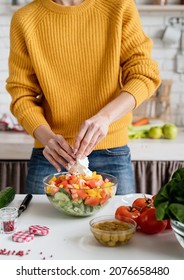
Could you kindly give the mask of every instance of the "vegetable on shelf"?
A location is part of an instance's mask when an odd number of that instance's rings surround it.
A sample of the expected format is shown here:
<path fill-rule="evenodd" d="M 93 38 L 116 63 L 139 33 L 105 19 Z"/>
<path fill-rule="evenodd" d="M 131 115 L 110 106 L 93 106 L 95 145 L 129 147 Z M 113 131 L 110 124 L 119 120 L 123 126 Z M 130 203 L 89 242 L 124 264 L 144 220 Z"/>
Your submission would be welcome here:
<path fill-rule="evenodd" d="M 165 139 L 169 139 L 171 140 L 177 137 L 178 130 L 176 126 L 177 125 L 166 123 L 167 124 L 159 123 L 161 124 L 148 123 L 150 124 L 140 125 L 133 125 L 133 124 L 128 126 L 128 136 L 130 140 L 137 139 L 149 138 L 154 139 L 158 139 L 162 137 Z"/>
<path fill-rule="evenodd" d="M 145 117 L 142 118 L 132 123 L 133 126 L 139 126 L 149 124 L 149 119 Z"/>
<path fill-rule="evenodd" d="M 148 137 L 148 133 L 149 129 L 153 126 L 149 125 L 137 126 L 129 125 L 128 130 L 128 135 L 129 139 L 133 139 L 131 140 L 136 139 L 146 138 Z"/>
<path fill-rule="evenodd" d="M 156 216 L 158 220 L 163 220 L 167 219 L 172 220 L 176 220 L 182 223 L 184 223 L 184 168 L 178 168 L 180 169 L 176 170 L 172 176 L 171 180 L 162 187 L 159 191 L 154 200 L 154 205 L 156 209 Z"/>

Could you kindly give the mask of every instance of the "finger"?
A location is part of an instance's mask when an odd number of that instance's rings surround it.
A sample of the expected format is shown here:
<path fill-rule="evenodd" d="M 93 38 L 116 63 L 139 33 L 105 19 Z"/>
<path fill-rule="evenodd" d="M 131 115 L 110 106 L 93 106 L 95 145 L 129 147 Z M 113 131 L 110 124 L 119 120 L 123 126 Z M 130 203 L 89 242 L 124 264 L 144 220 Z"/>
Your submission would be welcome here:
<path fill-rule="evenodd" d="M 72 157 L 74 156 L 73 151 L 73 149 L 64 138 L 65 137 L 63 137 L 60 135 L 56 135 L 55 141 L 56 140 L 60 147 L 60 151 L 62 150 L 66 152 L 66 153 Z"/>
<path fill-rule="evenodd" d="M 43 154 L 46 159 L 52 164 L 57 171 L 58 172 L 62 171 L 61 170 L 61 167 L 60 166 L 57 162 L 52 156 L 52 155 L 47 153 L 44 151 L 43 150 Z"/>
<path fill-rule="evenodd" d="M 99 126 L 97 122 L 93 122 L 90 120 L 86 120 L 82 126 L 76 138 L 76 140 L 74 146 L 75 151 L 73 152 L 77 155 L 75 156 L 83 155 L 84 151 L 89 144 L 94 135 L 99 132 Z"/>
<path fill-rule="evenodd" d="M 56 160 L 61 164 L 60 157 L 64 158 L 67 162 L 73 161 L 75 158 L 74 154 L 73 156 L 73 151 L 71 147 L 67 144 L 65 144 L 66 141 L 61 137 L 55 137 L 54 139 L 50 139 L 45 148 L 46 152 L 52 155 L 55 159 Z M 65 149 L 63 149 L 62 145 L 63 145 Z M 66 149 L 67 151 L 64 150 Z"/>
<path fill-rule="evenodd" d="M 94 129 L 88 128 L 87 132 L 86 133 L 81 141 L 80 146 L 76 154 L 76 157 L 80 157 L 85 154 L 84 153 L 88 146 L 90 146 L 90 150 L 92 146 L 93 148 L 93 144 L 94 140 L 93 139 L 98 137 L 98 131 L 97 131 L 93 128 Z"/>
<path fill-rule="evenodd" d="M 76 157 L 80 157 L 85 154 L 85 155 L 89 153 L 89 151 L 93 149 L 96 143 L 96 142 L 98 138 L 98 142 L 99 141 L 105 137 L 107 133 L 107 129 L 105 129 L 97 123 L 92 123 L 88 129 L 84 137 L 81 142 L 80 146 L 76 154 Z"/>
<path fill-rule="evenodd" d="M 66 169 L 66 165 L 67 166 L 69 162 L 73 162 L 74 161 L 73 158 L 68 155 L 65 151 L 61 150 L 61 151 L 59 154 L 57 149 L 57 151 L 53 150 L 49 150 L 49 148 L 47 147 L 45 147 L 45 153 L 46 155 L 50 155 L 55 162 L 60 164 L 64 166 Z"/>
<path fill-rule="evenodd" d="M 72 161 L 75 161 L 76 159 L 77 158 L 73 155 L 74 156 L 69 155 L 66 151 L 60 148 L 60 146 L 58 146 L 56 150 L 54 152 L 54 157 L 59 163 L 61 158 L 62 160 L 62 158 L 68 163 Z"/>
<path fill-rule="evenodd" d="M 99 132 L 95 132 L 97 133 L 93 134 L 91 138 L 88 138 L 88 141 L 87 139 L 85 143 L 85 141 L 87 134 L 81 144 L 81 147 L 78 152 L 80 152 L 78 153 L 86 156 L 93 150 L 96 145 L 98 139 L 100 139 L 100 136 Z M 84 147 L 83 145 L 84 142 Z M 86 146 L 85 144 L 86 142 Z M 83 147 L 83 151 L 82 149 Z"/>
<path fill-rule="evenodd" d="M 95 139 L 93 145 L 90 146 L 92 147 L 88 146 L 87 148 L 84 152 L 85 156 L 88 156 L 94 149 L 97 145 L 104 137 L 102 137 L 99 135 L 96 139 L 96 141 Z"/>
<path fill-rule="evenodd" d="M 81 126 L 81 127 L 78 134 L 77 134 L 74 144 L 74 149 L 73 147 L 74 153 L 75 154 L 79 153 L 78 152 L 78 150 L 81 144 L 81 142 L 85 135 L 88 129 L 88 126 L 86 122 Z"/>

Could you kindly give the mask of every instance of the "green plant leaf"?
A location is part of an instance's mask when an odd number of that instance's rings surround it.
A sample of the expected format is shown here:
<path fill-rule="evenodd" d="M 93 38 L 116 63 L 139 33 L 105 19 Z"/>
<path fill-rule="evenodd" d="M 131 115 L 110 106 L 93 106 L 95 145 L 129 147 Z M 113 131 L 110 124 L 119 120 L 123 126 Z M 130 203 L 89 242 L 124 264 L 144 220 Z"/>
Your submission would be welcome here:
<path fill-rule="evenodd" d="M 156 213 L 157 219 L 161 220 L 168 219 L 172 219 L 177 220 L 184 223 L 184 168 L 179 168 L 173 175 L 171 180 L 162 187 L 161 188 L 156 196 L 154 200 L 154 205 L 156 208 Z"/>
<path fill-rule="evenodd" d="M 161 188 L 157 194 L 154 200 L 154 206 L 156 207 L 160 204 L 164 202 L 170 201 L 170 188 L 171 183 L 170 182 L 168 183 Z"/>
<path fill-rule="evenodd" d="M 173 220 L 174 219 L 180 221 L 182 223 L 184 223 L 184 205 L 182 204 L 177 203 L 173 203 L 169 205 L 169 212 L 170 218 L 171 216 Z"/>
<path fill-rule="evenodd" d="M 170 200 L 173 202 L 178 203 L 176 202 L 184 204 L 184 179 L 180 180 L 182 181 L 177 181 L 176 179 L 172 179 L 171 181 L 170 190 Z"/>
<path fill-rule="evenodd" d="M 182 180 L 184 180 L 184 168 L 179 168 L 178 170 L 177 168 L 177 172 L 176 170 L 172 176 L 172 179 L 175 179 L 179 181 Z"/>
<path fill-rule="evenodd" d="M 156 216 L 157 220 L 161 220 L 170 219 L 167 212 L 168 211 L 168 207 L 169 203 L 168 201 L 164 202 L 163 202 L 158 205 L 158 207 L 156 207 Z"/>

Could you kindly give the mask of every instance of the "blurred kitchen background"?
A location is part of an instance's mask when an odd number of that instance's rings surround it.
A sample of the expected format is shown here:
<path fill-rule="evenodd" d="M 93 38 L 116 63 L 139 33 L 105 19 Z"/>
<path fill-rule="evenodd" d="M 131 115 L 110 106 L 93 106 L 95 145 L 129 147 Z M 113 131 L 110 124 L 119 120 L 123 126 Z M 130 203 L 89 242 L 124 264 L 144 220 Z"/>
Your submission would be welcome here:
<path fill-rule="evenodd" d="M 165 122 L 173 122 L 179 129 L 178 137 L 174 140 L 169 140 L 159 139 L 155 140 L 149 139 L 141 139 L 141 141 L 130 141 L 130 146 L 132 153 L 132 162 L 134 169 L 136 181 L 136 191 L 144 193 L 155 193 L 170 177 L 175 170 L 180 167 L 184 167 L 184 73 L 184 0 L 135 0 L 141 19 L 142 25 L 147 35 L 152 38 L 154 46 L 152 54 L 154 59 L 158 62 L 161 74 L 162 84 L 149 101 L 143 103 L 139 108 L 134 111 L 134 120 L 144 117 Z M 9 36 L 10 21 L 15 10 L 32 1 L 26 0 L 0 0 L 0 189 L 8 185 L 16 186 L 17 193 L 23 193 L 29 160 L 33 144 L 33 139 L 25 133 L 16 133 L 17 130 L 21 132 L 21 128 L 17 123 L 16 119 L 11 115 L 9 108 L 10 104 L 10 97 L 5 88 L 5 84 L 8 74 Z M 11 134 L 11 127 L 13 131 Z"/>

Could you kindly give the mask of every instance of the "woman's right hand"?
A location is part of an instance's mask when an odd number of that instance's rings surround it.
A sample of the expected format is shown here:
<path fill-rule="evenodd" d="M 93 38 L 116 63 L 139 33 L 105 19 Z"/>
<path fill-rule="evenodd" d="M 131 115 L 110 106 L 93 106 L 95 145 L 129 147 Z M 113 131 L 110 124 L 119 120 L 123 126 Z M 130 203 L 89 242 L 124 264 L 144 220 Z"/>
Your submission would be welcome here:
<path fill-rule="evenodd" d="M 43 125 L 37 128 L 34 133 L 34 136 L 42 143 L 44 147 L 43 154 L 48 161 L 54 166 L 58 173 L 59 172 L 61 171 L 61 165 L 66 168 L 67 168 L 68 163 L 75 162 L 75 156 L 73 152 L 73 148 L 69 145 L 62 135 L 58 135 L 53 133 L 47 126 Z"/>
<path fill-rule="evenodd" d="M 75 157 L 73 153 L 73 149 L 71 147 L 66 141 L 63 136 L 59 135 L 56 135 L 50 139 L 49 140 L 45 146 L 44 151 L 43 149 L 43 154 L 48 161 L 55 167 L 58 172 L 62 171 L 61 170 L 61 166 L 60 165 L 64 166 L 67 170 L 67 166 L 69 162 L 71 162 L 70 163 L 75 161 Z"/>

